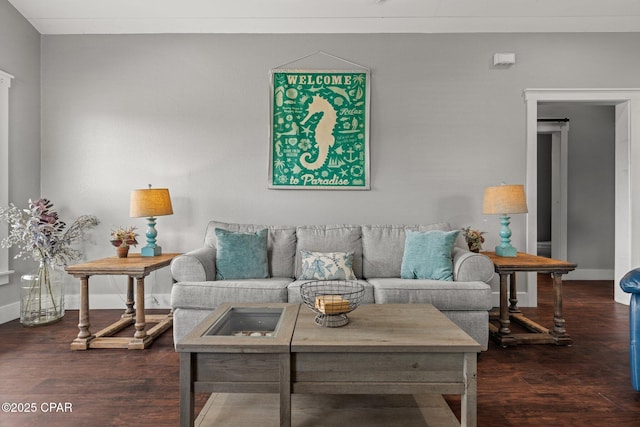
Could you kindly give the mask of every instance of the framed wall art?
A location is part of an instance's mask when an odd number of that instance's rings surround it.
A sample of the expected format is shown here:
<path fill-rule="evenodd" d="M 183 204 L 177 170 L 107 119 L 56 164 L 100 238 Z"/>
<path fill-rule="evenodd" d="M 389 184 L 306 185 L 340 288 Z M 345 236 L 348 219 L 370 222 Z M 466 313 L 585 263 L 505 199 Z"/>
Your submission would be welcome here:
<path fill-rule="evenodd" d="M 370 190 L 369 127 L 369 71 L 292 70 L 272 69 L 269 189 L 335 189 Z"/>

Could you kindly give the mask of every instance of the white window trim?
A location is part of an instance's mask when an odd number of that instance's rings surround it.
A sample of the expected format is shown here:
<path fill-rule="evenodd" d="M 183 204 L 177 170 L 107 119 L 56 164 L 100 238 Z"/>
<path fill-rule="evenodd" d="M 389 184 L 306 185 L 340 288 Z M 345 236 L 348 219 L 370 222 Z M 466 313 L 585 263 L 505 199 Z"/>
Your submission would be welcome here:
<path fill-rule="evenodd" d="M 9 182 L 9 174 L 8 170 L 9 162 L 9 97 L 9 90 L 13 76 L 1 70 L 0 71 L 0 184 L 0 206 L 8 206 Z M 8 270 L 9 262 L 9 250 L 5 248 L 0 248 L 0 286 L 9 283 L 9 276 L 13 271 Z M 0 226 L 0 238 L 4 238 L 8 232 L 8 224 L 2 223 Z"/>

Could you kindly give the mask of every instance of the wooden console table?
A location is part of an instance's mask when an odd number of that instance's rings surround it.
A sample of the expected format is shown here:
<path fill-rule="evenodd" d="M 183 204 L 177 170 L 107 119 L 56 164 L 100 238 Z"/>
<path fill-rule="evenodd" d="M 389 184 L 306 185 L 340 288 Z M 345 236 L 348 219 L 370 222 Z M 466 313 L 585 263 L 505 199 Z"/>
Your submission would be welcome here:
<path fill-rule="evenodd" d="M 554 343 L 558 345 L 568 345 L 572 342 L 570 337 L 566 332 L 562 309 L 562 275 L 574 270 L 577 265 L 567 262 L 518 252 L 516 257 L 501 257 L 492 252 L 481 252 L 492 260 L 495 270 L 500 275 L 500 307 L 498 313 L 492 312 L 490 317 L 499 321 L 499 327 L 492 324 L 489 325 L 491 337 L 499 344 L 504 347 L 520 344 L 541 344 Z M 550 330 L 525 317 L 517 306 L 517 291 L 516 272 L 528 272 L 547 273 L 551 275 L 553 282 L 554 314 L 554 327 Z M 531 332 L 527 333 L 512 333 L 510 327 L 511 318 Z M 506 293 L 509 283 L 509 295 Z M 507 298 L 509 303 L 507 307 Z"/>
<path fill-rule="evenodd" d="M 86 350 L 90 348 L 114 348 L 145 349 L 152 343 L 155 338 L 172 326 L 173 319 L 171 312 L 167 315 L 153 315 L 145 316 L 144 293 L 144 278 L 153 271 L 168 266 L 177 253 L 170 253 L 152 257 L 143 257 L 138 254 L 131 254 L 126 258 L 110 257 L 66 267 L 66 271 L 71 275 L 80 279 L 79 334 L 71 344 L 71 350 Z M 120 320 L 108 326 L 95 334 L 90 333 L 89 302 L 89 277 L 95 275 L 128 275 L 128 282 L 126 308 Z M 133 337 L 114 337 L 113 335 L 130 325 L 135 323 L 136 330 Z M 148 331 L 144 330 L 147 322 L 158 323 Z M 134 302 L 133 282 L 136 278 L 136 290 Z"/>

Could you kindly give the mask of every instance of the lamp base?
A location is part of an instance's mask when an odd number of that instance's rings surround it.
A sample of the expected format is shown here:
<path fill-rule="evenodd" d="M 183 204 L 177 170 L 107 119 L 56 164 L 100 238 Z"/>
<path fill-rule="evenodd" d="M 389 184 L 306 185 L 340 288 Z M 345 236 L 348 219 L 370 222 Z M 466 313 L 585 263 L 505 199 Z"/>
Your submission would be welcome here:
<path fill-rule="evenodd" d="M 508 245 L 510 246 L 496 246 L 495 248 L 495 252 L 497 256 L 506 257 L 516 257 L 517 255 L 517 251 L 515 247 Z"/>
<path fill-rule="evenodd" d="M 162 251 L 160 246 L 150 247 L 152 246 L 146 246 L 141 249 L 141 256 L 145 257 L 146 256 L 157 256 L 161 255 Z"/>

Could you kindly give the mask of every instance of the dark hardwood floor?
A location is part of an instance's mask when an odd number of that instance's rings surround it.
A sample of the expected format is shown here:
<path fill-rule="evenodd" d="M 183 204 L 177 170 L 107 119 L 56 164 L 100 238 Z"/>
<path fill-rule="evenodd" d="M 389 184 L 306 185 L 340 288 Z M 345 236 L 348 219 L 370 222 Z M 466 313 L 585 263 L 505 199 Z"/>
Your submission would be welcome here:
<path fill-rule="evenodd" d="M 628 347 L 628 307 L 614 302 L 612 283 L 607 281 L 565 281 L 564 308 L 567 330 L 573 339 L 573 346 L 533 345 L 502 349 L 491 343 L 488 351 L 480 354 L 478 366 L 478 426 L 640 426 L 640 393 L 634 391 L 630 382 Z M 178 426 L 178 354 L 173 351 L 171 331 L 166 332 L 146 351 L 101 349 L 73 352 L 68 348 L 77 331 L 77 311 L 68 310 L 62 321 L 45 327 L 23 328 L 17 320 L 0 325 L 0 401 L 36 409 L 30 413 L 0 413 L 0 426 L 169 426 Z M 550 282 L 540 275 L 539 308 L 522 308 L 526 315 L 548 327 L 552 316 Z M 97 331 L 121 315 L 118 310 L 98 310 L 91 313 L 92 330 Z M 459 417 L 459 398 L 447 396 L 448 402 Z M 199 395 L 196 404 L 199 411 L 208 396 Z"/>

